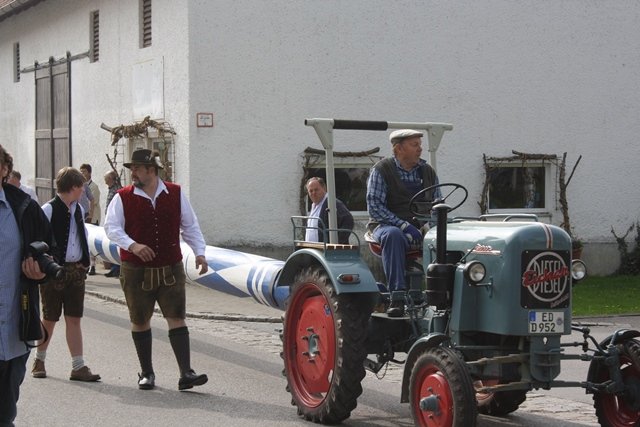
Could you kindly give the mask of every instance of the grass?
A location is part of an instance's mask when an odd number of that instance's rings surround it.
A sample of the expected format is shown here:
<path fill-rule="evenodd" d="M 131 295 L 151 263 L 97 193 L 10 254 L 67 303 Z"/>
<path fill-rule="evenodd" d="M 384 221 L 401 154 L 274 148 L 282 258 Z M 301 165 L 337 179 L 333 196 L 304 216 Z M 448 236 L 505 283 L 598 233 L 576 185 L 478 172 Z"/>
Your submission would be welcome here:
<path fill-rule="evenodd" d="M 614 276 L 600 277 L 597 276 L 593 277 L 588 277 L 583 281 L 576 284 L 573 289 L 573 316 L 593 316 L 627 314 L 640 314 L 640 276 Z"/>

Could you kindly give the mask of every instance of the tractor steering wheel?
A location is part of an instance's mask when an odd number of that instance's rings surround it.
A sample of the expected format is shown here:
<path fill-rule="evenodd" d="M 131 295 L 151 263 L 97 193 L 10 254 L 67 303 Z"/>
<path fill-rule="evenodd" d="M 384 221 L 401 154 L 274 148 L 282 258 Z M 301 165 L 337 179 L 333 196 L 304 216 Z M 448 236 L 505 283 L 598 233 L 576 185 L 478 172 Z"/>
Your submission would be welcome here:
<path fill-rule="evenodd" d="M 409 205 L 409 209 L 412 215 L 419 217 L 421 216 L 425 216 L 435 205 L 443 203 L 457 190 L 460 189 L 464 192 L 464 197 L 458 204 L 448 209 L 448 213 L 461 206 L 466 200 L 468 196 L 468 190 L 463 186 L 456 183 L 442 183 L 427 187 L 415 194 L 411 199 Z M 442 187 L 452 187 L 452 189 L 444 196 L 431 201 L 422 201 L 416 200 L 426 193 Z"/>

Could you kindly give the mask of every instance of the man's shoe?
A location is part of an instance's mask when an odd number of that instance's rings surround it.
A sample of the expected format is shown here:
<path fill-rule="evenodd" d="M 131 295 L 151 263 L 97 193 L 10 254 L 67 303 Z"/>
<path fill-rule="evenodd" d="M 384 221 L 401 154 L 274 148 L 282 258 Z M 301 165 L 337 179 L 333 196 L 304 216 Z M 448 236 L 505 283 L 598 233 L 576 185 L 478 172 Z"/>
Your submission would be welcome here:
<path fill-rule="evenodd" d="M 397 290 L 391 292 L 391 302 L 386 312 L 389 317 L 403 317 L 405 313 L 405 300 L 407 295 L 405 290 Z"/>
<path fill-rule="evenodd" d="M 119 277 L 119 270 L 110 270 L 109 272 L 105 273 L 105 276 L 108 277 Z"/>
<path fill-rule="evenodd" d="M 183 374 L 183 375 L 179 380 L 178 386 L 179 390 L 184 390 L 193 388 L 195 386 L 199 386 L 204 384 L 209 380 L 206 374 L 197 375 L 193 370 L 190 370 Z"/>
<path fill-rule="evenodd" d="M 154 388 L 155 386 L 155 375 L 152 371 L 151 373 L 146 373 L 138 374 L 139 379 L 138 384 L 139 389 L 144 390 L 150 390 Z"/>
<path fill-rule="evenodd" d="M 386 312 L 389 317 L 403 317 L 404 315 L 404 301 L 392 301 L 389 307 Z"/>
<path fill-rule="evenodd" d="M 34 361 L 32 369 L 31 374 L 33 378 L 46 378 L 45 362 L 34 357 Z"/>
<path fill-rule="evenodd" d="M 92 275 L 90 276 L 96 275 L 96 273 L 95 266 L 91 266 L 88 272 L 88 275 Z"/>
<path fill-rule="evenodd" d="M 96 374 L 92 374 L 91 370 L 87 366 L 83 366 L 82 368 L 76 370 L 72 370 L 70 376 L 70 380 L 74 381 L 93 382 L 99 381 L 101 379 L 100 375 Z"/>

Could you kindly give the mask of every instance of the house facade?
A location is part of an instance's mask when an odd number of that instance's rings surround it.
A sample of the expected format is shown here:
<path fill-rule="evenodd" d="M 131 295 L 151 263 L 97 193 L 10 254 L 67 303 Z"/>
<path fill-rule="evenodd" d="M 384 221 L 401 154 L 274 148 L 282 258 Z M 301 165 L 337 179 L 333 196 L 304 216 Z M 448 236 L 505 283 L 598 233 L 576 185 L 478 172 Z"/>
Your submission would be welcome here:
<path fill-rule="evenodd" d="M 566 222 L 561 200 L 566 200 L 573 235 L 585 242 L 583 257 L 593 273 L 608 274 L 616 270 L 619 259 L 612 228 L 620 235 L 639 220 L 640 98 L 640 3 L 633 1 L 555 2 L 487 0 L 473 2 L 369 0 L 365 1 L 143 0 L 0 0 L 0 143 L 11 152 L 26 184 L 38 187 L 39 194 L 50 195 L 53 174 L 58 166 L 92 163 L 96 182 L 113 165 L 121 173 L 123 162 L 137 146 L 159 149 L 168 165 L 168 178 L 182 185 L 191 200 L 208 243 L 281 258 L 291 249 L 291 217 L 305 210 L 302 184 L 307 176 L 320 173 L 325 158 L 307 148 L 322 148 L 314 131 L 304 125 L 305 117 L 452 123 L 437 152 L 437 168 L 441 181 L 462 183 L 471 195 L 458 214 L 467 216 L 514 211 L 537 214 L 541 220 L 558 225 Z M 363 202 L 367 170 L 378 158 L 391 154 L 387 132 L 335 131 L 335 151 L 351 153 L 339 158 L 338 197 L 347 198 L 361 232 L 367 217 Z M 148 117 L 158 125 L 146 135 L 126 137 L 126 129 Z M 561 194 L 563 157 L 566 197 Z M 106 129 L 123 130 L 121 139 Z"/>

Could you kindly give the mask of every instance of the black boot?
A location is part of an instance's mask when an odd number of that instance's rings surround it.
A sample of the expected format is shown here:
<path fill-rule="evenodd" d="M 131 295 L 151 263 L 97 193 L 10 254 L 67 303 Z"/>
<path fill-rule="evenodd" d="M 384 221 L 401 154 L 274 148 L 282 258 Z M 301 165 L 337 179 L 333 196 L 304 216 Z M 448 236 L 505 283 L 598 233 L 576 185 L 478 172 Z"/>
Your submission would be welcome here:
<path fill-rule="evenodd" d="M 386 312 L 389 317 L 403 317 L 405 312 L 405 301 L 406 291 L 402 290 L 403 291 L 396 291 L 392 292 L 391 297 L 391 302 Z"/>

